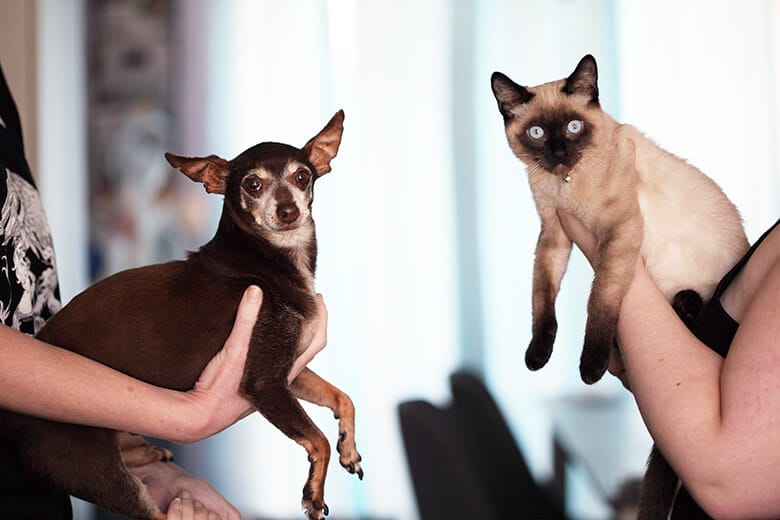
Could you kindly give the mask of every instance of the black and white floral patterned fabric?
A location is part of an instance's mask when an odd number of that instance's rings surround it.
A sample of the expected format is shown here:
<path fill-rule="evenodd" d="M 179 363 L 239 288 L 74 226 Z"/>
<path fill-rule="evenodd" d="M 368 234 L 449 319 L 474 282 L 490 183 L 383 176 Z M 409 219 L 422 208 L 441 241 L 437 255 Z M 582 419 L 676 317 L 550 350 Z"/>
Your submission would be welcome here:
<path fill-rule="evenodd" d="M 26 161 L 15 115 L 5 103 L 0 103 L 0 322 L 28 334 L 35 334 L 50 317 L 60 308 L 59 293 L 53 245 L 43 207 Z"/>

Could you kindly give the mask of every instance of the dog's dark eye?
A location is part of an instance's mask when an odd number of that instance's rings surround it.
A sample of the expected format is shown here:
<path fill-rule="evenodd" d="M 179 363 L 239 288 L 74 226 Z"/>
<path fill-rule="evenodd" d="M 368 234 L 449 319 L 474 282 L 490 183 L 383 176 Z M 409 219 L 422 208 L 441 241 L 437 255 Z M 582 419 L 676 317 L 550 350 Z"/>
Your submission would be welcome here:
<path fill-rule="evenodd" d="M 301 169 L 296 172 L 295 177 L 295 181 L 298 186 L 302 189 L 306 188 L 308 184 L 311 177 L 310 173 L 308 171 Z"/>
<path fill-rule="evenodd" d="M 262 187 L 262 182 L 260 178 L 256 175 L 250 175 L 243 180 L 242 185 L 243 189 L 252 195 L 256 195 L 261 191 Z"/>

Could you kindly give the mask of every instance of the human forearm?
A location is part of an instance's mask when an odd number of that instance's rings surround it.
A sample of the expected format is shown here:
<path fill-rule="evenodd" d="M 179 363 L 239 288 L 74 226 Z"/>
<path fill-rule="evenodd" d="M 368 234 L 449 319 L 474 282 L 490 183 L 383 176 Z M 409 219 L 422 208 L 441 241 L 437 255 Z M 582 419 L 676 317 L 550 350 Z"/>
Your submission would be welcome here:
<path fill-rule="evenodd" d="M 186 417 L 190 398 L 182 393 L 156 387 L 132 378 L 96 362 L 60 348 L 49 345 L 7 327 L 0 327 L 0 341 L 3 362 L 0 366 L 0 406 L 32 415 L 54 420 L 101 426 L 183 441 L 192 440 L 202 425 L 189 422 L 199 417 Z"/>
<path fill-rule="evenodd" d="M 251 405 L 238 394 L 250 338 L 262 300 L 262 293 L 256 286 L 246 290 L 239 305 L 234 326 L 222 349 L 209 363 L 190 392 L 179 392 L 147 384 L 96 362 L 63 349 L 46 344 L 7 327 L 0 327 L 0 390 L 0 406 L 47 419 L 117 429 L 180 442 L 192 442 L 216 433 L 252 411 Z"/>
<path fill-rule="evenodd" d="M 618 325 L 618 340 L 630 385 L 642 415 L 656 442 L 682 476 L 688 471 L 685 463 L 689 460 L 712 460 L 711 454 L 704 452 L 714 445 L 721 428 L 720 377 L 723 359 L 695 338 L 684 325 L 652 281 L 642 265 L 638 265 L 634 279 L 622 303 Z M 695 457 L 690 457 L 694 450 L 702 451 Z"/>

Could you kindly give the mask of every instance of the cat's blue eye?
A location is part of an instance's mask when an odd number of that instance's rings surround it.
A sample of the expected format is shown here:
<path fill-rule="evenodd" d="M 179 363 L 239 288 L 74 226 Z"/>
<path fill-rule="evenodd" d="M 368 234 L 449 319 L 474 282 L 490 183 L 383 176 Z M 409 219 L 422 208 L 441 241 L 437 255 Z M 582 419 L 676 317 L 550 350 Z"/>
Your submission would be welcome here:
<path fill-rule="evenodd" d="M 531 126 L 527 131 L 528 135 L 532 138 L 537 140 L 543 138 L 545 133 L 541 126 L 534 125 L 536 126 Z"/>
<path fill-rule="evenodd" d="M 582 130 L 583 126 L 583 122 L 580 120 L 571 120 L 567 125 L 567 131 L 572 134 L 577 134 Z"/>

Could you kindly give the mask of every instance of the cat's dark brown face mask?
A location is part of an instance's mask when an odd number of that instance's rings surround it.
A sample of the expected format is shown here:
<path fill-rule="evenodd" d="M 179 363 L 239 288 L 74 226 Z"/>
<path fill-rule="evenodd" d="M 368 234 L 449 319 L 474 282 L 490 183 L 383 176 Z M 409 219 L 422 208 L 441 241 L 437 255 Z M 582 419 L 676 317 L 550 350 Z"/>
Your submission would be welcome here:
<path fill-rule="evenodd" d="M 594 110 L 600 112 L 598 94 L 596 62 L 591 55 L 582 59 L 573 73 L 566 79 L 529 88 L 517 84 L 503 74 L 495 72 L 492 77 L 492 88 L 505 123 L 506 131 L 510 146 L 515 153 L 531 170 L 542 169 L 554 175 L 565 176 L 573 169 L 594 137 L 598 122 L 591 116 Z"/>

